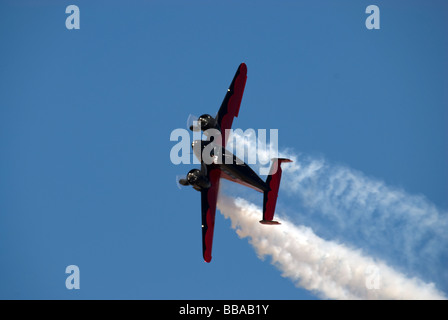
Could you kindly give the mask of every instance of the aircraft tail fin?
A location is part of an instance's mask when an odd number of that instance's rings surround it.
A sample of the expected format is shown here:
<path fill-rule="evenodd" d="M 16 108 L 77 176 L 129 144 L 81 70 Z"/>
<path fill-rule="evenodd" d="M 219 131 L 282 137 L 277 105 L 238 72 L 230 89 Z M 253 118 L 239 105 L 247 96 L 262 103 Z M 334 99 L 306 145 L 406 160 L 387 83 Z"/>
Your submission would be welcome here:
<path fill-rule="evenodd" d="M 278 221 L 273 221 L 278 194 L 281 179 L 282 171 L 281 167 L 281 163 L 286 162 L 292 162 L 291 160 L 284 158 L 274 158 L 270 171 L 270 173 L 267 178 L 266 183 L 269 188 L 267 191 L 264 191 L 263 206 L 263 220 L 260 221 L 261 224 L 267 224 L 269 225 L 280 224 Z"/>

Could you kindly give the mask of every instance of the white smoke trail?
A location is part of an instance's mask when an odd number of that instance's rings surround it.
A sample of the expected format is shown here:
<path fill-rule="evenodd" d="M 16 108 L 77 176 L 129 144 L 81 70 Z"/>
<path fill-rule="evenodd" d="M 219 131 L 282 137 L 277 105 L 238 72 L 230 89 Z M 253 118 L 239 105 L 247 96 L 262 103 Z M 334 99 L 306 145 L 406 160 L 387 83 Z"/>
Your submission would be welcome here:
<path fill-rule="evenodd" d="M 279 202 L 289 196 L 294 199 L 294 212 L 298 207 L 303 214 L 296 217 L 289 215 L 291 219 L 300 219 L 300 223 L 310 227 L 319 235 L 340 242 L 354 244 L 368 254 L 379 258 L 403 272 L 413 274 L 426 281 L 436 283 L 444 290 L 448 290 L 448 273 L 445 267 L 448 260 L 448 213 L 439 209 L 422 195 L 411 195 L 403 190 L 389 186 L 381 180 L 368 177 L 361 172 L 345 166 L 333 164 L 323 158 L 294 153 L 290 148 L 279 152 L 280 157 L 291 158 L 294 162 L 284 166 Z M 253 142 L 253 137 L 247 139 L 242 135 L 235 134 L 235 139 L 230 139 L 229 147 L 238 150 L 248 150 L 248 153 L 256 153 L 258 158 L 265 160 L 270 157 L 266 147 L 259 148 L 261 141 L 257 141 L 257 146 Z"/>
<path fill-rule="evenodd" d="M 241 238 L 248 237 L 260 258 L 270 254 L 273 263 L 282 271 L 282 275 L 291 279 L 299 286 L 330 299 L 445 299 L 444 295 L 436 289 L 433 284 L 427 284 L 416 278 L 408 278 L 389 267 L 384 263 L 363 255 L 361 251 L 352 249 L 344 245 L 324 240 L 316 235 L 310 228 L 303 226 L 297 226 L 282 218 L 280 226 L 265 226 L 258 223 L 262 214 L 260 208 L 240 198 L 236 199 L 226 198 L 221 194 L 218 203 L 218 208 L 225 217 L 231 219 L 232 226 Z M 372 270 L 377 270 L 380 272 L 372 274 Z"/>
<path fill-rule="evenodd" d="M 292 194 L 307 212 L 302 218 L 302 222 L 315 228 L 320 234 L 344 241 L 353 243 L 390 262 L 405 268 L 409 272 L 418 273 L 431 279 L 446 283 L 448 279 L 446 271 L 440 268 L 441 264 L 448 259 L 448 214 L 439 209 L 422 195 L 411 195 L 400 189 L 388 186 L 382 181 L 367 177 L 363 173 L 344 166 L 333 165 L 324 160 L 302 155 L 290 166 L 286 168 L 282 183 L 284 195 Z"/>

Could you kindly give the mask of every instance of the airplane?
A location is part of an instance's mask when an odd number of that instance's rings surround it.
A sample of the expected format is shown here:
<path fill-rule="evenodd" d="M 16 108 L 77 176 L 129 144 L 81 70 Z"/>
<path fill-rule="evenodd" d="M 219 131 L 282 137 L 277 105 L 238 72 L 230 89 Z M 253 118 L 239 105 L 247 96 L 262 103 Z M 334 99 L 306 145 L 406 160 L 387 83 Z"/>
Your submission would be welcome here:
<path fill-rule="evenodd" d="M 241 63 L 238 68 L 215 118 L 208 114 L 201 115 L 195 124 L 189 127 L 193 131 L 203 131 L 206 136 L 209 130 L 218 130 L 222 139 L 218 139 L 196 140 L 192 142 L 192 148 L 196 157 L 201 160 L 201 168 L 189 170 L 185 178 L 179 179 L 179 184 L 186 186 L 190 185 L 201 194 L 202 228 L 202 240 L 203 258 L 205 262 L 210 263 L 211 258 L 217 199 L 221 178 L 232 181 L 251 188 L 263 193 L 263 216 L 259 223 L 267 225 L 281 224 L 273 220 L 282 172 L 280 164 L 293 161 L 283 158 L 274 158 L 269 174 L 265 182 L 245 163 L 225 148 L 228 138 L 228 131 L 232 125 L 234 118 L 238 116 L 247 78 L 247 67 L 245 63 Z M 201 154 L 210 143 L 214 144 L 210 155 L 215 160 L 207 164 Z M 220 161 L 216 161 L 219 157 Z"/>

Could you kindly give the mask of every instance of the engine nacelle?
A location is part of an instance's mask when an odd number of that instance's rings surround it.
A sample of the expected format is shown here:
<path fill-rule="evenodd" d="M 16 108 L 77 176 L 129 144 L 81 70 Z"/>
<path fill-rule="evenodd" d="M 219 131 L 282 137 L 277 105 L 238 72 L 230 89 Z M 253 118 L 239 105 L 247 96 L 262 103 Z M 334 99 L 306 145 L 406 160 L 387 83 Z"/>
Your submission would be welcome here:
<path fill-rule="evenodd" d="M 204 175 L 202 173 L 199 169 L 193 169 L 188 172 L 187 176 L 187 180 L 189 184 L 193 186 L 193 188 L 199 191 L 209 188 L 211 184 L 207 177 Z"/>
<path fill-rule="evenodd" d="M 212 116 L 208 114 L 203 114 L 205 115 L 201 115 L 198 120 L 198 124 L 203 132 L 209 129 L 219 129 L 217 121 Z"/>

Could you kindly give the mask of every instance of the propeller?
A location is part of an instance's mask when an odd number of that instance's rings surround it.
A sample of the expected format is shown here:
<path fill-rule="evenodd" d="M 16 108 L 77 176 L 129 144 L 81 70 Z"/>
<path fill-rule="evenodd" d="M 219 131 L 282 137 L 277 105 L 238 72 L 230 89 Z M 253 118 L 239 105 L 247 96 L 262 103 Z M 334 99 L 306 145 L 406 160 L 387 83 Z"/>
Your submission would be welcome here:
<path fill-rule="evenodd" d="M 200 127 L 198 125 L 198 117 L 194 115 L 190 114 L 188 117 L 187 122 L 187 128 L 188 128 L 192 131 L 201 131 Z"/>
<path fill-rule="evenodd" d="M 188 186 L 189 184 L 188 180 L 187 179 L 184 175 L 176 175 L 176 183 L 178 188 L 181 189 L 183 185 L 184 186 Z"/>

